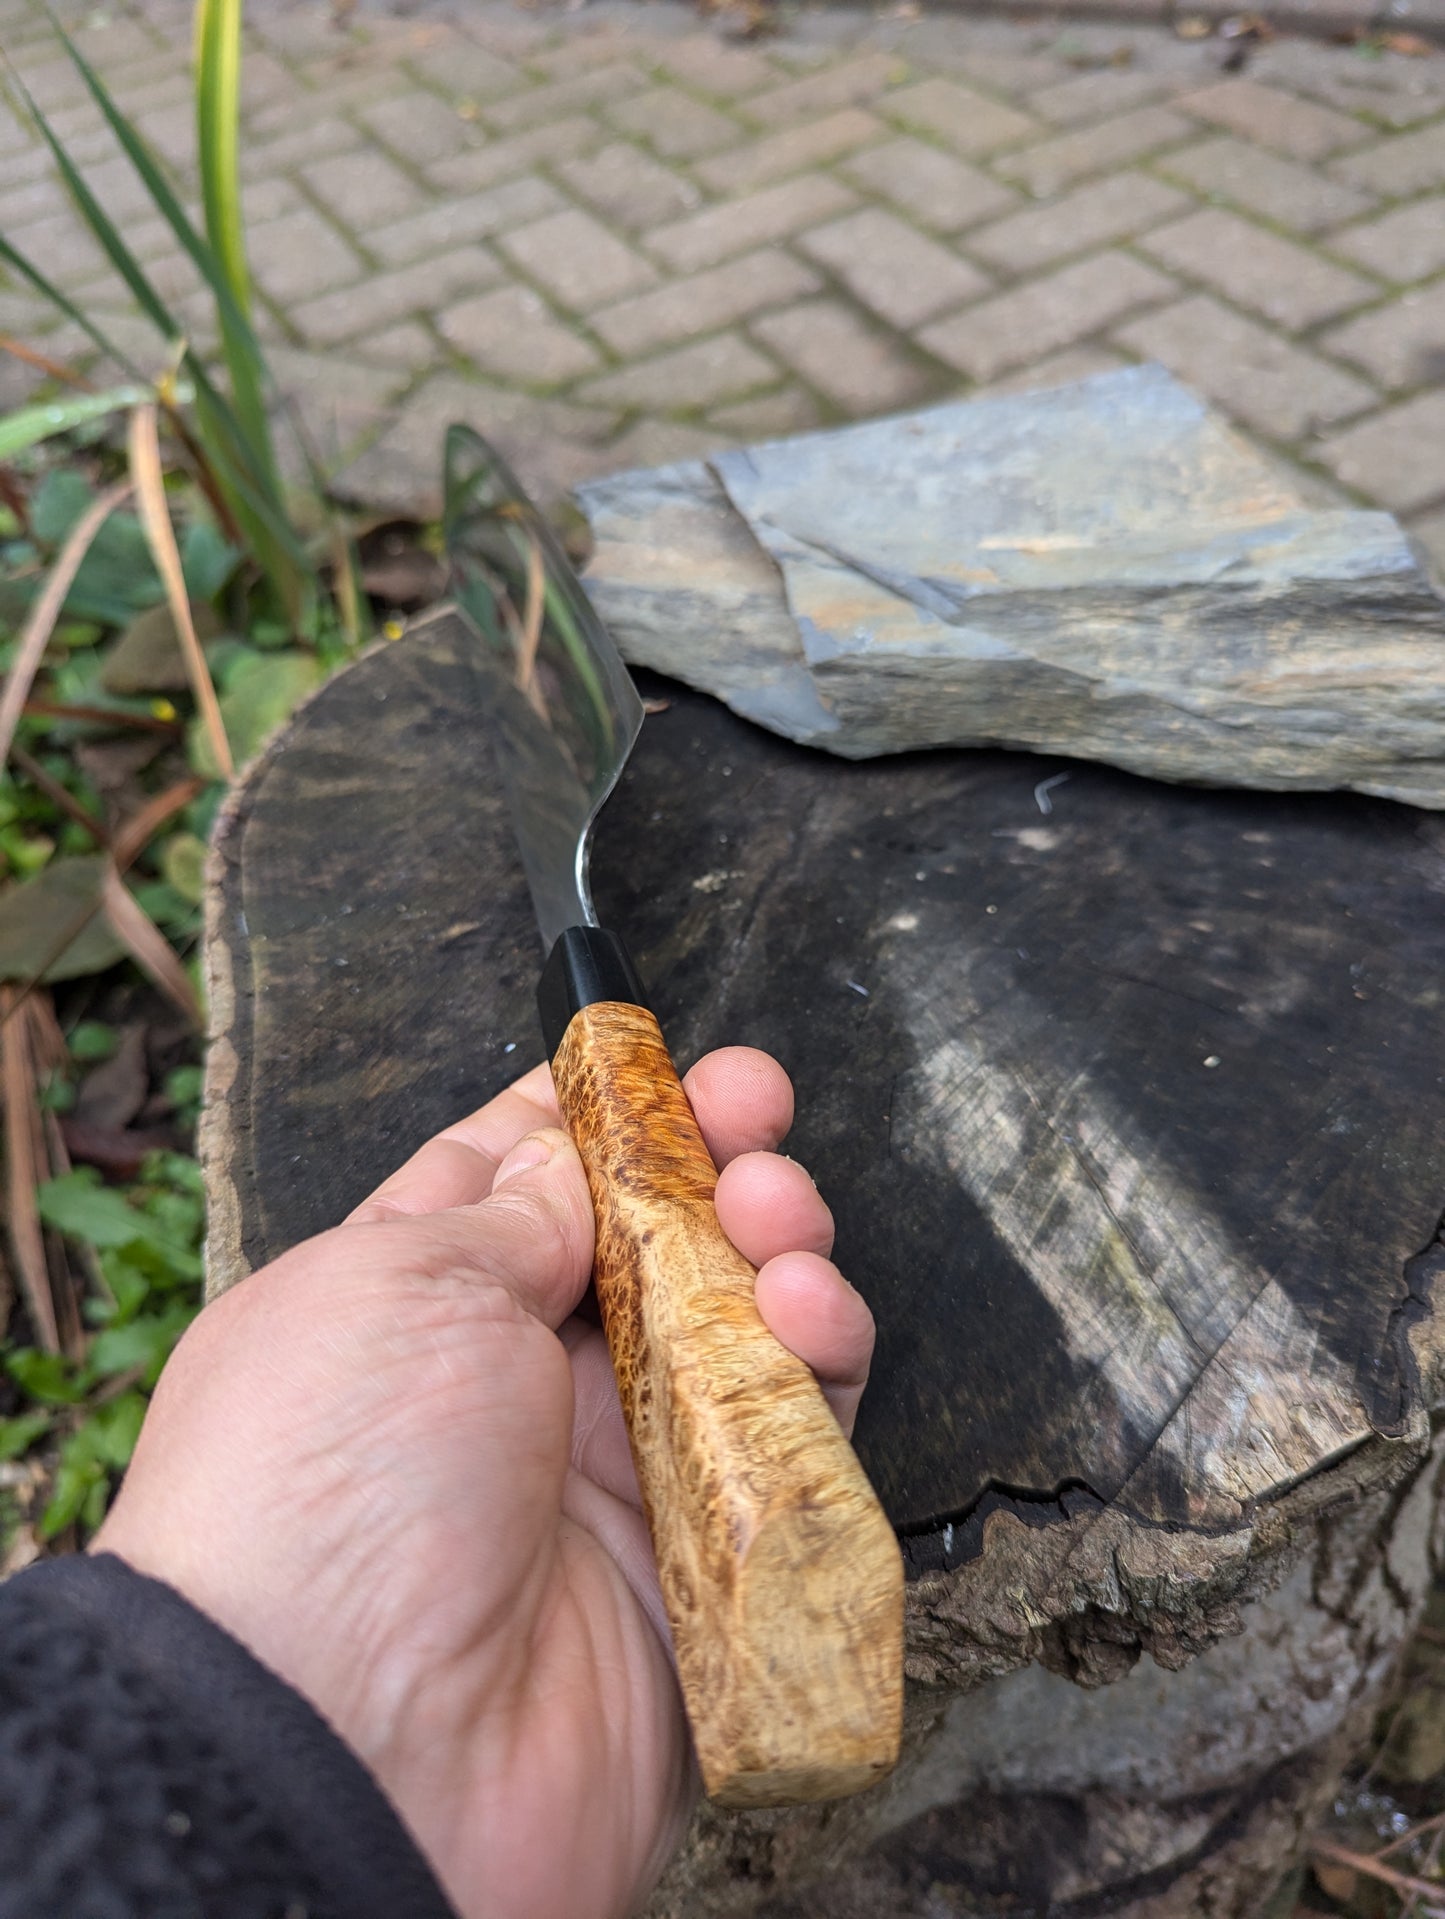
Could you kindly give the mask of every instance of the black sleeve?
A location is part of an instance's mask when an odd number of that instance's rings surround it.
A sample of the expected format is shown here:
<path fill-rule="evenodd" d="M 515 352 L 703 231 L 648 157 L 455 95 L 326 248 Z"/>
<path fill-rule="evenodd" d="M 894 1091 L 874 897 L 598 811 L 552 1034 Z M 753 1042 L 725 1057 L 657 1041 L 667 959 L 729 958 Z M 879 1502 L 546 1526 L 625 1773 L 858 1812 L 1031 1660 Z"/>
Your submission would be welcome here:
<path fill-rule="evenodd" d="M 0 1585 L 0 1919 L 456 1919 L 433 1875 L 371 1775 L 305 1700 L 169 1587 L 139 1575 L 111 1555 L 43 1562 Z"/>

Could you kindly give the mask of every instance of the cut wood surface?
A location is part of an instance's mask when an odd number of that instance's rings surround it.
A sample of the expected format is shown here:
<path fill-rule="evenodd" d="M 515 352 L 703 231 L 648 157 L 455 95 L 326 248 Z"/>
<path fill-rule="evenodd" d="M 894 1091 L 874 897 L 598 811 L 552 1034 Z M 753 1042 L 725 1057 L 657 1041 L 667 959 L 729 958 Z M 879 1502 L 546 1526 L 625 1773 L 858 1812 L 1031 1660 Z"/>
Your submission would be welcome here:
<path fill-rule="evenodd" d="M 761 732 L 705 697 L 654 682 L 662 696 L 598 829 L 592 869 L 600 917 L 626 934 L 677 1060 L 742 1040 L 775 1052 L 798 1086 L 792 1152 L 813 1172 L 838 1221 L 837 1258 L 874 1307 L 880 1338 L 857 1447 L 905 1549 L 911 1694 L 904 1766 L 847 1815 L 735 1814 L 696 1837 L 668 1914 L 755 1910 L 765 1854 L 786 1878 L 847 1857 L 861 1834 L 921 1832 L 951 1794 L 983 1793 L 965 1822 L 1017 1861 L 1051 1806 L 1089 1825 L 1088 1849 L 1057 1832 L 1074 1886 L 1163 1873 L 1217 1842 L 1277 1867 L 1377 1693 L 1427 1575 L 1434 1479 L 1421 1476 L 1443 1367 L 1430 1290 L 1442 1267 L 1445 819 L 1364 797 L 1204 791 L 1024 754 L 952 751 L 851 765 Z M 214 1042 L 203 1148 L 212 1200 L 211 1284 L 220 1286 L 343 1214 L 420 1142 L 543 1057 L 533 998 L 541 953 L 464 647 L 444 612 L 360 661 L 318 693 L 241 784 L 220 832 L 208 940 Z M 1122 1679 L 1087 1739 L 1045 1687 Z M 968 1720 L 946 1766 L 936 1744 L 983 1680 L 1006 1716 L 990 1744 Z M 1305 1731 L 1277 1719 L 1302 1670 L 1333 1675 Z M 1204 1710 L 1199 1740 L 1149 1749 L 1170 1697 Z M 1105 1761 L 1117 1712 L 1137 1726 L 1138 1782 L 1119 1784 Z M 1119 1793 L 1150 1794 L 1152 1780 L 1183 1809 L 1127 1826 Z M 1029 1752 L 1053 1784 L 1001 1814 Z M 1278 1619 L 1267 1640 L 1234 1638 L 1252 1617 Z M 1257 1727 L 1250 1750 L 1223 1750 L 1239 1724 Z M 985 1777 L 967 1756 L 997 1749 L 999 1770 Z"/>
<path fill-rule="evenodd" d="M 559 1105 L 586 1166 L 598 1222 L 595 1284 L 656 1554 L 681 1684 L 706 1789 L 727 1806 L 769 1806 L 840 1798 L 877 1782 L 897 1762 L 903 1709 L 903 1569 L 894 1533 L 810 1371 L 772 1337 L 754 1304 L 755 1271 L 722 1233 L 712 1204 L 717 1175 L 652 1013 L 635 1005 L 599 1004 L 574 1015 L 553 1062 Z"/>

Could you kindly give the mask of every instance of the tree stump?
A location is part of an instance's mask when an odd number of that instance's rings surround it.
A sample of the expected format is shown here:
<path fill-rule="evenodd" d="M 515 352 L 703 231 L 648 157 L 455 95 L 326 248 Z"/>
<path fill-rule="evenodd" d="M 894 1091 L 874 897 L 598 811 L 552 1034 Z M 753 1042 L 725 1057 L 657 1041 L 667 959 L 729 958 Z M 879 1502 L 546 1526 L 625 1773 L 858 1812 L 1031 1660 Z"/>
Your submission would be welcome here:
<path fill-rule="evenodd" d="M 702 1813 L 649 1912 L 875 1919 L 1009 1912 L 1246 1915 L 1266 1910 L 1377 1704 L 1442 1550 L 1430 1427 L 1445 1384 L 1445 1338 L 1430 1295 L 1441 1270 L 1444 820 L 1380 800 L 1167 788 L 1105 768 L 999 752 L 938 752 L 849 765 L 758 730 L 705 697 L 659 682 L 663 697 L 599 826 L 592 870 L 601 917 L 625 930 L 679 1060 L 743 1039 L 777 1053 L 799 1088 L 795 1150 L 835 1208 L 840 1262 L 873 1304 L 880 1340 L 857 1446 L 902 1537 L 909 1568 L 909 1732 L 895 1778 L 856 1801 L 783 1813 Z M 418 1143 L 541 1057 L 532 997 L 541 952 L 497 783 L 467 643 L 445 609 L 326 685 L 248 772 L 220 826 L 207 942 L 213 1032 L 203 1150 L 212 1202 L 211 1283 L 217 1289 L 341 1215 Z"/>

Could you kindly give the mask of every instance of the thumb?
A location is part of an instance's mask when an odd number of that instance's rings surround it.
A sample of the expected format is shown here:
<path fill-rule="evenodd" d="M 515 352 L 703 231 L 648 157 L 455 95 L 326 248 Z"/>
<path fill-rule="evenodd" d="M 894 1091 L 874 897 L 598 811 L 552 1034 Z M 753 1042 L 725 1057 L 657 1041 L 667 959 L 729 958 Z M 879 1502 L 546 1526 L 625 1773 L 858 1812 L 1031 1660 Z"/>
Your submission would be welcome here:
<path fill-rule="evenodd" d="M 525 1309 L 554 1329 L 575 1309 L 591 1275 L 595 1230 L 593 1210 L 584 1169 L 571 1138 L 560 1129 L 542 1129 L 519 1140 L 498 1166 L 489 1196 L 480 1203 L 433 1216 L 430 1223 L 444 1232 L 459 1254 L 511 1292 Z"/>

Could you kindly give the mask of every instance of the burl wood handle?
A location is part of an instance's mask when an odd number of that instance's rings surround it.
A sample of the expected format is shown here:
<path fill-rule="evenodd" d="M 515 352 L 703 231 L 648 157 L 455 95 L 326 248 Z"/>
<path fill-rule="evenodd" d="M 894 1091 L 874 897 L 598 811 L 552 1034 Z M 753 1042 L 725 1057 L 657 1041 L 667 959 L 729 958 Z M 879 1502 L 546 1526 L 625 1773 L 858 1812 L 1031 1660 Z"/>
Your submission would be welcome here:
<path fill-rule="evenodd" d="M 898 1543 L 859 1464 L 809 1370 L 771 1336 L 754 1305 L 754 1270 L 723 1235 L 712 1201 L 717 1175 L 654 1017 L 642 1006 L 604 1002 L 585 1006 L 571 1018 L 552 1063 L 561 1110 L 586 1166 L 597 1218 L 596 1284 L 655 1549 L 683 1693 L 708 1794 L 727 1805 L 759 1807 L 841 1797 L 878 1780 L 896 1761 L 901 1730 L 903 1577 Z"/>

